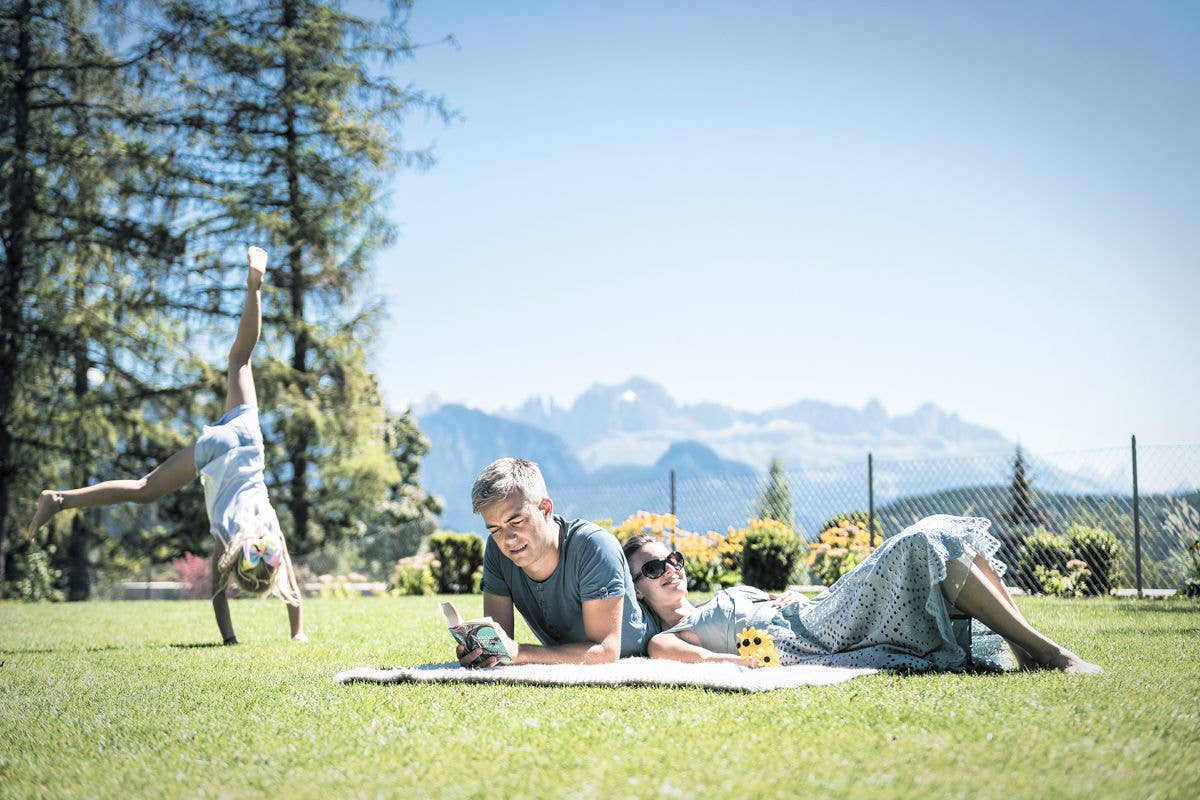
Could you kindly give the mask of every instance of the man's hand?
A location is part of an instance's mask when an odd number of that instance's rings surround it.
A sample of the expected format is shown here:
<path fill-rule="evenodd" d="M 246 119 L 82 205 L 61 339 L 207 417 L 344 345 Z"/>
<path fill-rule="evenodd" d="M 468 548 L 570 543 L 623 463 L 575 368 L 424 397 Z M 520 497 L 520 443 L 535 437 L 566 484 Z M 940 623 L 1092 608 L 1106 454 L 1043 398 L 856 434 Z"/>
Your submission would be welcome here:
<path fill-rule="evenodd" d="M 463 645 L 457 645 L 456 650 L 456 655 L 461 666 L 469 668 L 489 668 L 502 665 L 498 656 L 490 656 L 482 659 L 482 647 L 467 652 Z M 501 627 L 496 626 L 495 631 L 515 663 L 521 646 L 508 636 Z"/>
<path fill-rule="evenodd" d="M 479 663 L 482 652 L 482 648 L 477 648 L 468 652 L 463 645 L 459 644 L 456 648 L 456 656 L 458 659 L 461 667 L 470 668 L 485 666 L 483 663 Z"/>

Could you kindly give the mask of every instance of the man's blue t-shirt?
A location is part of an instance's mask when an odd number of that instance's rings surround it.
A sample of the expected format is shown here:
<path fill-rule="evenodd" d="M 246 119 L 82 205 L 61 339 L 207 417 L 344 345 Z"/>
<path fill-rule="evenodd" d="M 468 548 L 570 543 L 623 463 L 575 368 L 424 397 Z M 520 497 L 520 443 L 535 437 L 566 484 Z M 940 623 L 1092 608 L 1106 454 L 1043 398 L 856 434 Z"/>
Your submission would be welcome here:
<path fill-rule="evenodd" d="M 583 622 L 582 603 L 591 600 L 624 596 L 621 641 L 621 656 L 645 655 L 648 640 L 660 630 L 651 614 L 637 601 L 631 576 L 619 542 L 611 533 L 585 520 L 566 521 L 555 515 L 559 531 L 559 561 L 553 573 L 543 581 L 534 581 L 501 552 L 499 547 L 490 537 L 486 544 L 481 588 L 483 592 L 510 598 L 540 642 L 549 646 L 588 641 Z"/>

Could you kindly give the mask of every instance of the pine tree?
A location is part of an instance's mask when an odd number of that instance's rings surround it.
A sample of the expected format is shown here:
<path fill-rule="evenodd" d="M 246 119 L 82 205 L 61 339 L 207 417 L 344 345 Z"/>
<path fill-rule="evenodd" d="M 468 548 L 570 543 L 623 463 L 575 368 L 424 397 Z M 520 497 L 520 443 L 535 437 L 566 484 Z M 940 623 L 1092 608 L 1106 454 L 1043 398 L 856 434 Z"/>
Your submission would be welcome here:
<path fill-rule="evenodd" d="M 761 492 L 760 498 L 756 506 L 756 516 L 765 519 L 772 519 L 795 528 L 795 516 L 791 492 L 790 481 L 780 458 L 773 458 L 770 465 L 766 482 Z"/>
<path fill-rule="evenodd" d="M 6 377 L 0 392 L 0 587 L 6 574 L 6 539 L 25 549 L 23 530 L 29 509 L 11 502 L 48 486 L 85 483 L 111 461 L 114 445 L 140 424 L 131 407 L 132 382 L 121 380 L 120 365 L 135 365 L 139 383 L 156 378 L 148 367 L 173 343 L 145 316 L 147 287 L 154 287 L 180 246 L 156 212 L 162 203 L 149 189 L 156 158 L 132 137 L 130 124 L 143 110 L 130 88 L 132 73 L 146 64 L 163 42 L 137 43 L 119 57 L 113 49 L 118 33 L 105 38 L 96 17 L 120 11 L 120 3 L 21 0 L 0 13 L 0 43 L 6 54 L 0 74 L 0 173 L 6 186 L 2 217 L 5 269 L 0 291 L 0 373 Z M 94 536 L 95 515 L 71 515 L 64 549 L 71 600 L 88 596 L 88 555 Z M 110 376 L 101 391 L 88 377 L 104 366 Z"/>
<path fill-rule="evenodd" d="M 295 555 L 361 532 L 361 520 L 396 481 L 396 469 L 384 450 L 384 414 L 363 344 L 372 338 L 378 310 L 360 291 L 372 256 L 394 236 L 382 213 L 382 192 L 397 165 L 429 162 L 429 154 L 402 149 L 398 130 L 405 113 L 420 107 L 451 118 L 441 100 L 401 87 L 380 70 L 412 52 L 402 16 L 373 19 L 356 16 L 335 3 L 312 0 L 270 0 L 254 5 L 190 0 L 172 4 L 167 18 L 187 44 L 174 52 L 186 107 L 181 116 L 195 131 L 196 148 L 180 155 L 190 173 L 205 175 L 211 203 L 193 230 L 198 272 L 219 276 L 227 255 L 251 240 L 272 249 L 272 269 L 265 298 L 264 341 L 256 369 L 268 451 L 269 481 Z"/>
<path fill-rule="evenodd" d="M 1013 476 L 1010 484 L 1008 506 L 998 518 L 1005 529 L 996 531 L 1002 545 L 999 555 L 1001 560 L 1014 567 L 1018 560 L 1021 544 L 1036 528 L 1046 526 L 1049 519 L 1042 510 L 1037 507 L 1034 493 L 1027 477 L 1024 459 L 1020 447 L 1017 447 L 1013 465 Z"/>
<path fill-rule="evenodd" d="M 420 461 L 429 452 L 430 442 L 421 432 L 409 409 L 399 416 L 388 415 L 385 433 L 386 447 L 396 468 L 397 481 L 389 486 L 386 500 L 382 503 L 361 544 L 361 554 L 368 564 L 379 564 L 382 579 L 388 577 L 396 560 L 416 552 L 422 540 L 437 528 L 437 517 L 444 509 L 443 503 L 421 487 L 418 474 Z"/>
<path fill-rule="evenodd" d="M 1037 507 L 1034 494 L 1027 477 L 1023 454 L 1018 446 L 1013 464 L 1013 476 L 1009 489 L 1009 504 L 1001 518 L 1004 523 L 1012 528 L 1025 527 L 1029 529 L 1046 524 L 1049 518 Z"/>

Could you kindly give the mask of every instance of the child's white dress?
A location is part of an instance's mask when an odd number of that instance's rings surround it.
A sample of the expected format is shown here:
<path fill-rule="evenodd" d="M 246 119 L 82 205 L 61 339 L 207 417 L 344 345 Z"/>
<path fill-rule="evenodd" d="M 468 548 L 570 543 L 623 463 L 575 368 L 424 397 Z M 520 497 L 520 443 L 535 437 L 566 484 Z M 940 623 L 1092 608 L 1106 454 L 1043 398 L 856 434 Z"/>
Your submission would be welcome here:
<path fill-rule="evenodd" d="M 267 526 L 278 532 L 279 523 L 269 501 L 264 475 L 264 453 L 263 440 L 256 407 L 240 405 L 228 411 L 214 425 L 205 425 L 195 444 L 194 461 L 203 485 L 212 535 L 227 547 L 238 531 L 249 526 L 252 531 Z"/>

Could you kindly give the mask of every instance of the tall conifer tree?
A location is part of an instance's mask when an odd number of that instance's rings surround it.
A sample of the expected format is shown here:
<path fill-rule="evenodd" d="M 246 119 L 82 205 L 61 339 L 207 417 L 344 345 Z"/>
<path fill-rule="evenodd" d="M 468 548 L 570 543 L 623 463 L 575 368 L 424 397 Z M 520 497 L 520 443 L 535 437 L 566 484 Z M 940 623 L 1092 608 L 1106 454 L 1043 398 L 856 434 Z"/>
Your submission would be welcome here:
<path fill-rule="evenodd" d="M 795 515 L 791 492 L 790 481 L 780 458 L 773 458 L 770 465 L 766 482 L 762 489 L 761 495 L 756 507 L 756 514 L 759 518 L 775 520 L 795 528 Z"/>
<path fill-rule="evenodd" d="M 269 483 L 290 531 L 293 551 L 301 553 L 361 531 L 356 521 L 378 512 L 398 474 L 384 446 L 384 414 L 376 382 L 367 369 L 365 344 L 372 338 L 378 308 L 363 292 L 370 259 L 394 234 L 382 213 L 383 191 L 395 168 L 404 163 L 427 163 L 430 154 L 403 148 L 398 128 L 406 112 L 420 108 L 451 117 L 441 100 L 398 85 L 383 70 L 412 52 L 403 17 L 408 3 L 393 4 L 383 20 L 355 16 L 338 3 L 315 0 L 269 0 L 254 4 L 192 0 L 171 4 L 168 16 L 187 44 L 175 53 L 184 88 L 185 118 L 197 134 L 188 171 L 206 174 L 213 190 L 207 212 L 194 228 L 194 243 L 207 246 L 197 257 L 197 269 L 220 271 L 221 258 L 251 239 L 273 250 L 261 357 L 256 365 L 268 447 Z"/>
<path fill-rule="evenodd" d="M 162 202 L 147 189 L 161 160 L 135 139 L 142 106 L 129 88 L 134 72 L 144 69 L 163 41 L 141 42 L 118 56 L 114 47 L 118 32 L 106 38 L 96 18 L 120 12 L 120 3 L 22 0 L 0 11 L 0 46 L 6 52 L 0 72 L 0 173 L 6 188 L 0 213 L 5 266 L 0 298 L 0 430 L 0 542 L 26 547 L 20 533 L 31 509 L 13 502 L 47 486 L 84 483 L 111 465 L 118 443 L 142 424 L 132 398 L 149 383 L 160 389 L 152 366 L 172 341 L 147 311 L 179 245 L 162 222 Z M 96 516 L 76 514 L 66 519 L 65 554 L 71 599 L 88 596 L 88 558 Z M 4 578 L 8 548 L 0 543 L 0 587 Z M 94 378 L 107 372 L 103 385 Z"/>

